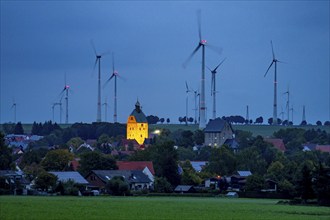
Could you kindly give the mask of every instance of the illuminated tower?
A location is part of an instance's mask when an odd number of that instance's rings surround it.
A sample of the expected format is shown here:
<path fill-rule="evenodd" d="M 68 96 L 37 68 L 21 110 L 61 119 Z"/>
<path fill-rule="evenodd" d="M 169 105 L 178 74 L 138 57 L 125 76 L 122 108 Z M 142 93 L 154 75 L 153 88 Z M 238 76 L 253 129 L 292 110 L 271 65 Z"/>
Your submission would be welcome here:
<path fill-rule="evenodd" d="M 142 145 L 144 142 L 147 137 L 148 139 L 148 123 L 146 117 L 142 111 L 141 108 L 139 101 L 137 101 L 135 105 L 135 109 L 132 112 L 128 118 L 127 123 L 127 139 L 132 140 L 136 140 L 138 144 Z"/>

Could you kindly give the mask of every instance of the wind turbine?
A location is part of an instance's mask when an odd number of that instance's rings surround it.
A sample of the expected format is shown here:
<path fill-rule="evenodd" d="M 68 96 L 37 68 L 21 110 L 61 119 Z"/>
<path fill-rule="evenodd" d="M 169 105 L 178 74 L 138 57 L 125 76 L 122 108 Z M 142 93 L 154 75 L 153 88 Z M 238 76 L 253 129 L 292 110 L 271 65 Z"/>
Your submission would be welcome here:
<path fill-rule="evenodd" d="M 67 85 L 66 80 L 66 75 L 65 78 L 65 84 L 63 89 L 60 94 L 61 97 L 62 95 L 61 100 L 63 96 L 62 96 L 64 93 L 65 91 L 65 96 L 66 112 L 65 123 L 68 124 L 68 107 L 69 109 L 68 100 L 68 95 L 70 87 L 71 86 Z M 61 103 L 60 106 L 61 108 Z"/>
<path fill-rule="evenodd" d="M 16 114 L 17 102 L 16 104 L 15 99 L 13 99 L 13 105 L 12 103 L 11 109 L 14 109 L 14 123 L 16 123 Z"/>
<path fill-rule="evenodd" d="M 287 90 L 287 91 L 282 94 L 287 94 L 287 101 L 286 105 L 287 113 L 287 120 L 289 124 L 289 120 L 290 108 L 290 103 L 289 101 L 290 99 L 289 100 L 290 96 L 289 86 Z"/>
<path fill-rule="evenodd" d="M 104 55 L 107 53 L 99 54 L 98 54 L 95 48 L 93 41 L 91 41 L 91 42 L 96 58 L 93 70 L 94 71 L 97 64 L 98 64 L 98 88 L 97 105 L 97 115 L 96 120 L 97 122 L 101 122 L 101 59 L 102 55 Z"/>
<path fill-rule="evenodd" d="M 118 71 L 115 70 L 114 54 L 112 54 L 112 64 L 113 62 L 112 74 L 108 80 L 106 82 L 104 86 L 110 81 L 111 81 L 112 78 L 114 78 L 114 116 L 113 114 L 114 119 L 114 123 L 118 122 L 117 121 L 117 77 L 121 78 L 121 77 L 118 72 Z"/>
<path fill-rule="evenodd" d="M 290 109 L 292 116 L 291 114 L 292 120 L 292 126 L 293 124 L 293 114 L 295 111 L 293 107 L 293 104 L 292 107 Z"/>
<path fill-rule="evenodd" d="M 303 112 L 302 117 L 302 121 L 306 121 L 305 107 L 305 105 L 303 105 Z"/>
<path fill-rule="evenodd" d="M 273 112 L 273 124 L 276 125 L 277 125 L 277 63 L 282 61 L 277 60 L 274 53 L 272 41 L 271 42 L 272 53 L 273 59 L 264 76 L 265 78 L 269 70 L 272 67 L 273 63 L 275 67 L 274 74 L 274 95 Z"/>
<path fill-rule="evenodd" d="M 202 40 L 201 25 L 201 13 L 200 9 L 197 13 L 198 29 L 199 38 L 199 42 L 197 46 L 190 55 L 187 60 L 183 63 L 183 67 L 186 67 L 188 63 L 191 59 L 197 52 L 201 47 L 202 49 L 202 60 L 201 79 L 201 84 L 200 103 L 199 110 L 200 117 L 199 128 L 201 129 L 205 128 L 206 124 L 206 111 L 205 92 L 205 48 L 207 41 L 203 39 Z"/>
<path fill-rule="evenodd" d="M 188 124 L 188 93 L 193 91 L 189 89 L 187 82 L 185 82 L 186 88 L 186 118 L 185 122 L 187 126 Z"/>
<path fill-rule="evenodd" d="M 195 109 L 194 107 L 195 114 L 194 123 L 197 124 L 197 112 L 198 108 L 197 107 L 197 97 L 200 96 L 199 91 L 197 90 L 192 90 L 194 93 L 194 97 Z"/>
<path fill-rule="evenodd" d="M 217 118 L 216 117 L 216 75 L 218 67 L 224 62 L 226 58 L 222 60 L 213 70 L 208 67 L 207 67 L 210 71 L 212 75 L 211 86 L 211 96 L 213 96 L 213 119 Z"/>
<path fill-rule="evenodd" d="M 107 106 L 108 108 L 107 98 L 105 98 L 105 102 L 101 105 L 103 105 L 105 109 L 105 122 L 107 122 Z"/>

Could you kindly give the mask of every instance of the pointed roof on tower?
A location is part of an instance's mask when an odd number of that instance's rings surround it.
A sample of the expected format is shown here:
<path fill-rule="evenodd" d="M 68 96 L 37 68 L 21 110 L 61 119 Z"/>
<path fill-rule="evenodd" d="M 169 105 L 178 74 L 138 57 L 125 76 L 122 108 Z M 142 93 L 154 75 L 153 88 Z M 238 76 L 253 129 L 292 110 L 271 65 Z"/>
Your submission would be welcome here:
<path fill-rule="evenodd" d="M 142 112 L 141 107 L 141 106 L 138 100 L 137 101 L 135 105 L 135 108 L 130 115 L 130 116 L 134 116 L 137 123 L 148 123 L 147 120 L 147 119 L 144 113 Z"/>

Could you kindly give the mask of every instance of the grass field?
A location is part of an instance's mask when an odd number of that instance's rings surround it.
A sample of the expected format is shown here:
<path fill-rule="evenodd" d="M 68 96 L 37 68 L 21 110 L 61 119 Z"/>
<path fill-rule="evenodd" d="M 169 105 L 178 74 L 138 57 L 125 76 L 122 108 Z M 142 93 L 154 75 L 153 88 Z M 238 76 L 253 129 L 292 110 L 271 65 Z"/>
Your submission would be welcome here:
<path fill-rule="evenodd" d="M 273 220 L 298 219 L 296 220 L 330 219 L 330 209 L 326 207 L 300 206 L 281 205 L 277 204 L 277 200 L 253 199 L 206 198 L 176 197 L 57 197 L 38 197 L 28 196 L 22 197 L 16 196 L 0 196 L 0 220 L 15 219 L 78 219 L 128 219 L 132 220 L 137 219 L 177 219 L 181 220 L 190 219 L 199 219 L 203 220 L 220 219 L 234 219 Z"/>

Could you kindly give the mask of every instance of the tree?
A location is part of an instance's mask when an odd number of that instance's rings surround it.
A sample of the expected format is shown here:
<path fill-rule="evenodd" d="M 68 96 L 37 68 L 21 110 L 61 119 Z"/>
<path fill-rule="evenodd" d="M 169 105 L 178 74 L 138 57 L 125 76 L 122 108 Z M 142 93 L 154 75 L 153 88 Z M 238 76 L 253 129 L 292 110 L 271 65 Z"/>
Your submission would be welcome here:
<path fill-rule="evenodd" d="M 92 170 L 110 170 L 119 169 L 117 168 L 115 159 L 110 155 L 106 155 L 93 151 L 90 152 L 82 153 L 80 161 L 79 172 L 84 176 L 85 176 Z"/>
<path fill-rule="evenodd" d="M 271 125 L 273 124 L 273 118 L 272 117 L 268 119 L 268 124 Z"/>
<path fill-rule="evenodd" d="M 174 143 L 171 141 L 167 140 L 163 140 L 163 141 L 157 143 L 153 146 L 149 147 L 152 151 L 151 156 L 154 166 L 156 174 L 156 176 L 160 177 L 164 177 L 170 182 L 172 186 L 177 186 L 180 182 L 180 177 L 178 173 L 178 163 L 177 165 L 178 156 L 177 152 L 174 148 Z"/>
<path fill-rule="evenodd" d="M 195 170 L 193 168 L 189 160 L 187 160 L 181 164 L 183 171 L 181 178 L 181 184 L 184 185 L 196 185 L 194 186 L 201 184 L 202 180 L 197 174 Z"/>
<path fill-rule="evenodd" d="M 5 134 L 12 134 L 14 132 L 15 124 L 13 123 L 4 123 L 2 126 L 2 128 Z"/>
<path fill-rule="evenodd" d="M 236 170 L 237 166 L 236 161 L 236 159 L 233 153 L 229 148 L 228 146 L 224 145 L 223 146 L 219 148 L 215 148 L 211 149 L 211 154 L 210 158 L 209 163 L 206 168 L 207 171 L 213 173 L 223 176 L 224 175 L 229 175 L 233 174 Z"/>
<path fill-rule="evenodd" d="M 165 177 L 155 177 L 154 186 L 154 188 L 155 192 L 164 193 L 169 193 L 173 192 L 173 188 L 170 183 L 169 183 Z"/>
<path fill-rule="evenodd" d="M 163 124 L 165 120 L 164 118 L 160 118 L 159 121 Z"/>
<path fill-rule="evenodd" d="M 159 120 L 160 119 L 156 116 L 150 115 L 146 117 L 149 124 L 157 124 L 157 123 Z"/>
<path fill-rule="evenodd" d="M 260 175 L 255 174 L 248 176 L 246 179 L 246 185 L 244 187 L 245 190 L 248 191 L 259 191 L 265 187 L 265 181 L 263 177 Z"/>
<path fill-rule="evenodd" d="M 4 135 L 0 132 L 0 170 L 6 170 L 10 169 L 10 166 L 12 162 L 12 154 L 11 150 L 5 143 L 4 139 Z"/>
<path fill-rule="evenodd" d="M 170 122 L 170 119 L 168 117 L 166 120 L 167 124 L 171 123 Z"/>
<path fill-rule="evenodd" d="M 306 126 L 307 125 L 307 121 L 305 120 L 303 120 L 300 125 L 302 126 Z"/>
<path fill-rule="evenodd" d="M 330 204 L 330 169 L 328 168 L 324 168 L 324 166 L 320 162 L 316 175 L 316 181 L 315 188 L 318 200 L 319 205 L 325 205 L 329 206 Z"/>
<path fill-rule="evenodd" d="M 299 194 L 305 203 L 306 203 L 308 199 L 310 199 L 314 198 L 315 195 L 314 194 L 312 181 L 312 177 L 311 172 L 307 165 L 308 164 L 305 164 L 302 169 L 302 175 L 300 179 L 301 180 L 298 180 L 297 190 Z"/>
<path fill-rule="evenodd" d="M 78 149 L 80 145 L 81 145 L 85 142 L 79 137 L 73 137 L 75 138 L 71 138 L 67 143 L 67 146 L 72 147 L 76 150 Z"/>
<path fill-rule="evenodd" d="M 318 120 L 316 123 L 317 126 L 322 126 L 322 122 Z"/>
<path fill-rule="evenodd" d="M 204 142 L 204 133 L 203 131 L 198 129 L 199 130 L 194 131 L 193 138 L 194 143 L 197 145 L 202 145 Z"/>
<path fill-rule="evenodd" d="M 256 118 L 255 123 L 256 124 L 262 124 L 263 122 L 263 117 L 259 116 L 261 117 Z"/>
<path fill-rule="evenodd" d="M 68 165 L 69 161 L 73 160 L 73 154 L 69 153 L 68 150 L 63 149 L 59 149 L 57 150 L 53 150 L 48 152 L 45 157 L 41 163 L 42 166 L 45 170 L 50 171 L 63 171 Z"/>
<path fill-rule="evenodd" d="M 330 126 L 330 121 L 325 121 L 324 124 L 326 126 Z"/>
<path fill-rule="evenodd" d="M 184 122 L 184 119 L 181 117 L 178 118 L 178 119 L 181 125 L 182 122 Z"/>
<path fill-rule="evenodd" d="M 113 195 L 120 196 L 124 196 L 128 194 L 129 194 L 129 185 L 127 184 L 122 176 L 116 176 L 110 179 L 106 185 L 106 188 L 109 193 Z"/>
<path fill-rule="evenodd" d="M 13 132 L 15 134 L 24 134 L 24 130 L 22 125 L 21 122 L 18 122 L 15 126 Z"/>
<path fill-rule="evenodd" d="M 40 172 L 36 178 L 35 183 L 35 188 L 37 189 L 41 189 L 43 191 L 48 191 L 50 189 L 55 189 L 55 186 L 57 181 L 57 177 L 53 174 L 49 173 L 45 171 L 41 172 Z"/>

